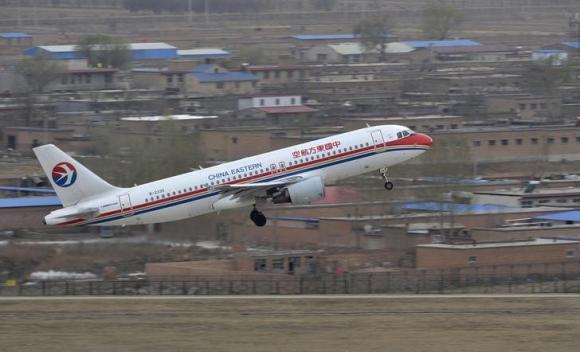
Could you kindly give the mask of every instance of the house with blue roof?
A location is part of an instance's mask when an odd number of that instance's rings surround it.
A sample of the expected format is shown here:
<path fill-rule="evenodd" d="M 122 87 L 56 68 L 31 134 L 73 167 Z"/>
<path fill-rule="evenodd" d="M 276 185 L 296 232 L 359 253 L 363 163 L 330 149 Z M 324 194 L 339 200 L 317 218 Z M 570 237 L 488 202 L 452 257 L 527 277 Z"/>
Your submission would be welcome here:
<path fill-rule="evenodd" d="M 168 60 L 178 58 L 177 48 L 171 45 L 164 43 L 129 43 L 129 50 L 134 61 Z M 34 56 L 43 53 L 55 60 L 79 60 L 86 59 L 81 53 L 77 51 L 75 45 L 48 45 L 33 47 L 24 50 L 24 54 L 28 56 Z"/>
<path fill-rule="evenodd" d="M 423 48 L 427 49 L 431 48 L 452 47 L 469 47 L 482 45 L 480 43 L 472 40 L 464 39 L 449 39 L 447 40 L 425 40 L 411 41 L 407 41 L 401 42 L 408 45 L 415 49 L 419 49 Z"/>
<path fill-rule="evenodd" d="M 0 34 L 0 54 L 5 55 L 17 55 L 21 54 L 22 50 L 29 47 L 33 45 L 33 39 L 31 35 L 26 33 L 16 32 L 5 32 Z"/>
<path fill-rule="evenodd" d="M 229 94 L 240 95 L 247 95 L 255 93 L 258 86 L 258 77 L 251 72 L 243 71 L 229 71 L 222 67 L 214 64 L 199 64 L 190 70 L 178 69 L 137 68 L 132 70 L 133 74 L 134 83 L 137 88 L 159 89 L 177 93 L 178 92 L 197 93 L 205 95 L 224 95 Z"/>

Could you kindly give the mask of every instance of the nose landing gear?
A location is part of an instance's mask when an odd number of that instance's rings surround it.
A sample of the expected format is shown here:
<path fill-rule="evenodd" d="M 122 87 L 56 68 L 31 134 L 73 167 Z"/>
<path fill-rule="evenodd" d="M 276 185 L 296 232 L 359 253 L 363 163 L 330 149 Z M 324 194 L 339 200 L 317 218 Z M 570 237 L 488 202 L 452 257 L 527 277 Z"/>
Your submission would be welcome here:
<path fill-rule="evenodd" d="M 391 181 L 390 183 L 388 172 L 388 168 L 384 167 L 386 168 L 382 168 L 379 170 L 382 178 L 383 178 L 385 182 L 384 185 L 385 189 L 389 191 L 393 189 L 394 187 L 394 185 Z"/>
<path fill-rule="evenodd" d="M 263 227 L 266 224 L 267 220 L 267 219 L 264 214 L 256 209 L 254 205 L 254 209 L 253 209 L 250 214 L 250 218 L 254 223 L 255 225 L 259 227 Z"/>

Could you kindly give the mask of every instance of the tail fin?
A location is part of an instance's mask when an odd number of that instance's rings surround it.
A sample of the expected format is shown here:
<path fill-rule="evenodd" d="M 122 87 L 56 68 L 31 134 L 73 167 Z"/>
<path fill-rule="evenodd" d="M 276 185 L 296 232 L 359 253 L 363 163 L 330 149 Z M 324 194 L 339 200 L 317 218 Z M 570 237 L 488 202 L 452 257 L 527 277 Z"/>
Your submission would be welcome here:
<path fill-rule="evenodd" d="M 51 144 L 33 148 L 35 154 L 57 195 L 65 207 L 76 204 L 81 200 L 90 197 L 106 192 L 118 190 L 118 188 L 111 185 L 105 181 L 55 146 Z"/>

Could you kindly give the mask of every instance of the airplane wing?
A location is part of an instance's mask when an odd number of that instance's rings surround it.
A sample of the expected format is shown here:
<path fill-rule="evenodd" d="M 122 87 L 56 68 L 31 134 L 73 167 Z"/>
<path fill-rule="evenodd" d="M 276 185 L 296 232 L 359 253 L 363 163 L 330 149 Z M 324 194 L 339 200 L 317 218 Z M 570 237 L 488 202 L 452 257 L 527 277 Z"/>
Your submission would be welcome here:
<path fill-rule="evenodd" d="M 230 194 L 238 194 L 243 193 L 246 197 L 250 192 L 250 194 L 264 192 L 273 188 L 278 188 L 286 186 L 303 180 L 304 178 L 301 176 L 292 177 L 268 182 L 251 183 L 235 184 L 228 184 L 214 186 L 216 190 L 221 190 L 225 193 Z"/>
<path fill-rule="evenodd" d="M 267 182 L 249 183 L 225 185 L 217 185 L 214 189 L 222 191 L 222 195 L 219 200 L 213 204 L 213 208 L 217 210 L 228 209 L 240 206 L 247 205 L 254 203 L 256 198 L 266 198 L 272 195 L 276 190 L 288 185 L 298 182 L 305 178 L 299 176 Z"/>

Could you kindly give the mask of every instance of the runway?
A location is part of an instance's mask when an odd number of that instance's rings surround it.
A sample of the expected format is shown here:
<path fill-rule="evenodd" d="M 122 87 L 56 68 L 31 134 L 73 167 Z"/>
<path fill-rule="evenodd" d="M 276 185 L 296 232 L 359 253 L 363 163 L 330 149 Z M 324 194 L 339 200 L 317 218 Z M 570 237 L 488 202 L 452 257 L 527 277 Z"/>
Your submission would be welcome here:
<path fill-rule="evenodd" d="M 518 295 L 472 294 L 468 295 L 338 295 L 270 296 L 122 296 L 0 297 L 0 332 L 3 352 L 67 352 L 106 351 L 110 352 L 173 351 L 236 351 L 249 352 L 264 351 L 291 352 L 302 350 L 321 352 L 381 352 L 390 351 L 403 352 L 444 351 L 479 352 L 488 351 L 565 352 L 577 350 L 580 342 L 580 294 L 540 294 Z"/>

